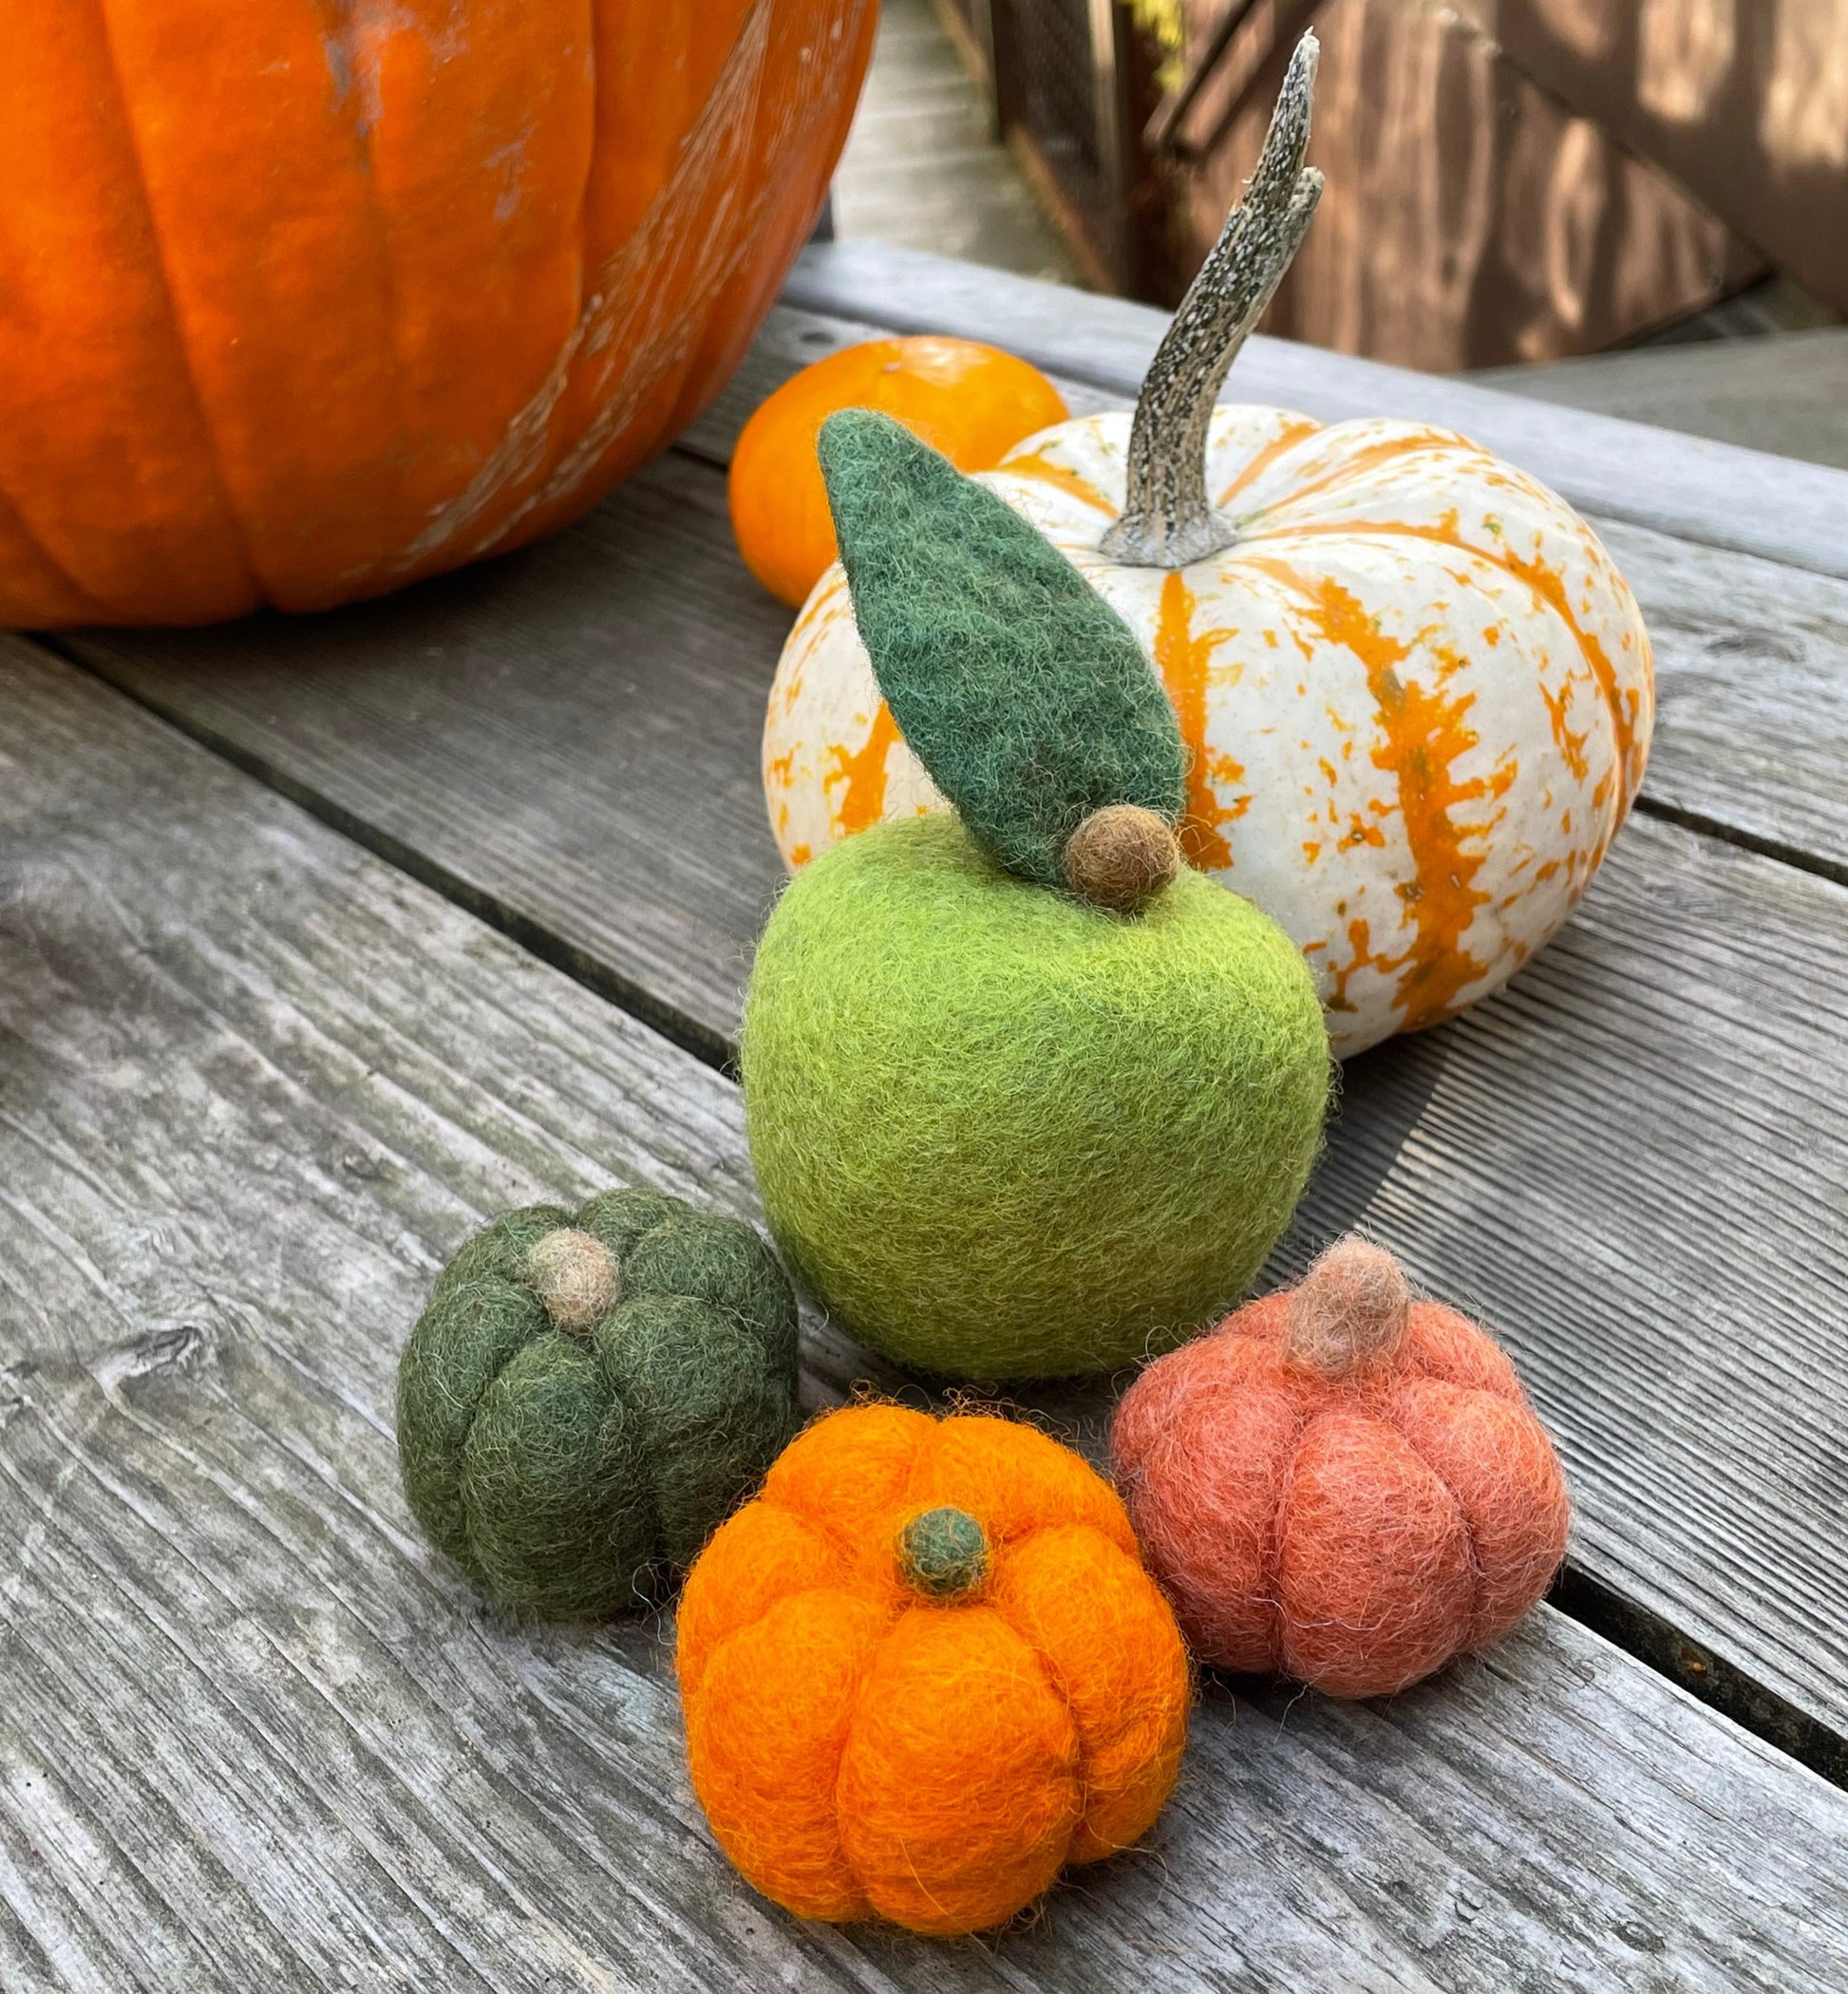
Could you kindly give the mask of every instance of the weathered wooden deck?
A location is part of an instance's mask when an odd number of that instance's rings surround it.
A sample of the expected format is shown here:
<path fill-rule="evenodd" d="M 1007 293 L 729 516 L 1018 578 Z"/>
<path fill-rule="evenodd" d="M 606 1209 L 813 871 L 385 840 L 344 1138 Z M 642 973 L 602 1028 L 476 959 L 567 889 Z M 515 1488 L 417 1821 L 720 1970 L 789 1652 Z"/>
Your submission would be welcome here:
<path fill-rule="evenodd" d="M 1379 1706 L 1208 1683 L 1179 1794 L 1144 1851 L 1080 1875 L 1029 1928 L 953 1947 L 800 1925 L 755 1898 L 711 1847 L 685 1778 L 665 1621 L 580 1634 L 500 1625 L 419 1541 L 398 1491 L 389 1411 L 397 1347 L 440 1261 L 497 1207 L 631 1177 L 754 1213 L 737 1092 L 724 1068 L 751 943 L 778 878 L 757 777 L 762 704 L 788 618 L 748 581 L 728 540 L 722 467 L 737 421 L 774 380 L 869 322 L 970 329 L 1031 353 L 1091 400 L 1122 399 L 1153 345 L 1159 315 L 898 252 L 848 243 L 808 252 L 743 378 L 696 431 L 569 534 L 510 558 L 336 617 L 0 645 L 0 1988 L 33 1990 L 864 1988 L 1051 1990 L 1831 1989 L 1848 1976 L 1848 476 L 1259 341 L 1241 359 L 1234 391 L 1337 415 L 1362 406 L 1455 421 L 1548 478 L 1600 521 L 1658 637 L 1662 720 L 1642 805 L 1567 932 L 1507 991 L 1461 1022 L 1353 1063 L 1329 1152 L 1278 1267 L 1361 1218 L 1438 1290 L 1476 1306 L 1510 1345 L 1568 1459 L 1580 1516 L 1568 1583 L 1502 1649 Z M 807 1395 L 820 1403 L 877 1370 L 825 1325 L 808 1325 Z M 1068 1431 L 1095 1436 L 1101 1394 L 1040 1401 Z"/>

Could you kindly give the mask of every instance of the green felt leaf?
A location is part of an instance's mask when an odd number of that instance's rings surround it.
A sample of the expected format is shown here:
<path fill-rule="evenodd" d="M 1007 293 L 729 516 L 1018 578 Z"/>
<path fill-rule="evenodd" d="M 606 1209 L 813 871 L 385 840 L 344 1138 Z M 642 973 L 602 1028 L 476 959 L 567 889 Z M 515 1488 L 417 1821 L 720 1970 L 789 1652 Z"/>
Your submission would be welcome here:
<path fill-rule="evenodd" d="M 832 415 L 820 430 L 819 452 L 860 634 L 897 727 L 976 840 L 1004 867 L 1035 883 L 1061 886 L 1065 842 L 1086 816 L 1110 804 L 1136 803 L 1175 822 L 1184 807 L 1185 755 L 1173 709 L 1130 630 L 1065 557 L 993 492 L 959 473 L 948 460 L 884 415 L 854 408 Z"/>

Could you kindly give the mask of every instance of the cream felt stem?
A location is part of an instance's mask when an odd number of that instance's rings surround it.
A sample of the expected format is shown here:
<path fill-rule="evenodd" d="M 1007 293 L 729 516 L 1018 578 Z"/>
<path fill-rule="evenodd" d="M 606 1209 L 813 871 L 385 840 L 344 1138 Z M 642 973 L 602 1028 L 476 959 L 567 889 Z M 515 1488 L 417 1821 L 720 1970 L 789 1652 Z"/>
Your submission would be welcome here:
<path fill-rule="evenodd" d="M 1133 421 L 1124 511 L 1101 542 L 1104 556 L 1122 565 L 1176 569 L 1205 558 L 1233 543 L 1233 534 L 1210 504 L 1205 476 L 1208 429 L 1217 393 L 1249 333 L 1264 311 L 1303 239 L 1323 189 L 1320 171 L 1304 167 L 1319 47 L 1313 30 L 1305 33 L 1291 61 L 1255 172 L 1188 292 L 1146 373 Z"/>
<path fill-rule="evenodd" d="M 613 1256 L 601 1241 L 575 1228 L 561 1228 L 537 1240 L 527 1258 L 527 1277 L 556 1328 L 575 1334 L 587 1335 L 600 1317 L 619 1300 L 620 1273 Z"/>
<path fill-rule="evenodd" d="M 1356 1235 L 1348 1235 L 1326 1250 L 1290 1297 L 1283 1345 L 1287 1362 L 1333 1382 L 1350 1379 L 1369 1365 L 1391 1359 L 1402 1346 L 1409 1330 L 1411 1296 L 1403 1270 L 1390 1252 Z"/>

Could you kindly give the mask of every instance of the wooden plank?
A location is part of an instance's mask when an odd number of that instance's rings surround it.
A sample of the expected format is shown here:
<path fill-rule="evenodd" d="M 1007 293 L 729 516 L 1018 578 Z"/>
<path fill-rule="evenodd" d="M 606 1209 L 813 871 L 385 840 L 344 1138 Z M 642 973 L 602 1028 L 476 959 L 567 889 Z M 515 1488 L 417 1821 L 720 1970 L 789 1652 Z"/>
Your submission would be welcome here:
<path fill-rule="evenodd" d="M 563 944 L 565 962 L 648 1016 L 688 1021 L 712 1058 L 734 1025 L 752 942 L 782 877 L 767 833 L 757 753 L 767 687 L 790 617 L 750 581 L 730 543 L 723 481 L 703 465 L 670 453 L 562 536 L 377 603 L 311 620 L 268 616 L 203 631 L 73 640 L 72 649 L 244 759 L 291 793 L 310 797 L 425 878 L 511 921 L 528 910 Z"/>
<path fill-rule="evenodd" d="M 1602 412 L 1848 470 L 1848 327 L 1832 325 L 1749 337 L 1701 338 L 1569 360 L 1542 367 L 1504 367 L 1477 371 L 1472 382 L 1518 395 Z"/>
<path fill-rule="evenodd" d="M 1848 473 L 1499 393 L 1450 377 L 1423 375 L 1285 341 L 1255 336 L 1240 357 L 1228 397 L 1294 407 L 1326 420 L 1384 413 L 1460 429 L 1545 480 L 1585 512 L 1848 579 Z M 790 307 L 913 330 L 939 330 L 990 341 L 1051 368 L 1132 397 L 1168 321 L 1159 309 L 1080 292 L 1006 273 L 981 270 L 917 250 L 858 240 L 808 247 L 798 260 L 782 295 Z"/>
<path fill-rule="evenodd" d="M 663 1620 L 588 1634 L 503 1625 L 424 1552 L 397 1492 L 389 1423 L 395 1346 L 440 1260 L 494 1207 L 629 1176 L 751 1213 L 736 1093 L 720 1076 L 85 679 L 9 639 L 0 645 L 0 1956 L 10 1990 L 487 1987 L 514 1994 L 572 1988 L 1179 1989 L 1835 1988 L 1848 1968 L 1848 1797 L 1546 1608 L 1498 1653 L 1377 1708 L 1206 1686 L 1181 1792 L 1145 1852 L 1090 1872 L 1035 1925 L 981 1947 L 804 1928 L 755 1900 L 710 1848 L 684 1777 Z M 812 1398 L 839 1388 L 839 1353 L 810 1340 Z"/>

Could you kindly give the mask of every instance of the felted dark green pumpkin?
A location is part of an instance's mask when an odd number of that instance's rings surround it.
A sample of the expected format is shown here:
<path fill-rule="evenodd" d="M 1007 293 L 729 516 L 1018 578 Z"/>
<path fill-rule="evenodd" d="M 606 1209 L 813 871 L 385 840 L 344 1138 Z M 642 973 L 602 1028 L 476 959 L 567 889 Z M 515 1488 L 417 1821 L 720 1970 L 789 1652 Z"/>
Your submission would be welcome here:
<path fill-rule="evenodd" d="M 829 418 L 819 446 L 858 629 L 902 736 L 955 809 L 869 828 L 814 859 L 778 902 L 754 965 L 741 1044 L 748 1137 L 767 1216 L 786 1260 L 845 1328 L 923 1370 L 986 1381 L 1104 1371 L 1171 1346 L 1238 1300 L 1288 1219 L 1317 1150 L 1329 1084 L 1328 1039 L 1310 969 L 1286 934 L 1251 903 L 1183 865 L 1175 827 L 1185 801 L 1186 756 L 1173 711 L 1131 630 L 1070 563 L 1008 504 L 885 417 L 855 409 Z"/>
<path fill-rule="evenodd" d="M 787 1442 L 797 1424 L 797 1311 L 788 1278 L 752 1228 L 652 1192 L 622 1189 L 594 1196 L 575 1213 L 542 1204 L 509 1213 L 464 1244 L 441 1277 L 400 1361 L 397 1420 L 401 1470 L 411 1509 L 433 1542 L 500 1603 L 545 1615 L 595 1618 L 649 1603 L 663 1574 L 684 1569 Z"/>

